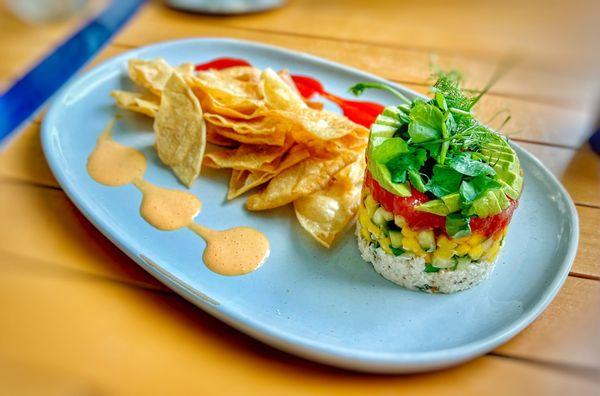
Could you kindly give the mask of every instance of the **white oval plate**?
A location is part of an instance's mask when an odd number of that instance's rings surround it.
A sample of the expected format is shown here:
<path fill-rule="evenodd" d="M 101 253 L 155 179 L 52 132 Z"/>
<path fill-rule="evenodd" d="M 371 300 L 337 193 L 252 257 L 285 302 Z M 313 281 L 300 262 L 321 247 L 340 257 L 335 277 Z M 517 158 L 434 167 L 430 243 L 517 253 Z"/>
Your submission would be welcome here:
<path fill-rule="evenodd" d="M 54 101 L 43 123 L 42 134 L 44 152 L 56 177 L 68 195 L 90 221 L 143 268 L 194 304 L 245 333 L 275 347 L 312 360 L 349 369 L 385 373 L 415 372 L 450 366 L 490 351 L 515 335 L 536 318 L 555 296 L 565 279 L 575 255 L 578 238 L 578 220 L 573 204 L 560 184 L 538 160 L 515 144 L 525 172 L 525 190 L 509 230 L 507 241 L 492 278 L 473 289 L 452 295 L 432 295 L 404 290 L 385 280 L 360 258 L 352 231 L 348 232 L 329 250 L 320 247 L 299 226 L 290 207 L 259 213 L 250 213 L 243 209 L 244 199 L 225 202 L 228 172 L 205 171 L 191 190 L 205 202 L 197 221 L 217 229 L 246 224 L 263 231 L 271 240 L 272 252 L 270 258 L 258 271 L 242 277 L 223 277 L 209 271 L 200 260 L 205 243 L 186 229 L 164 233 L 148 225 L 139 215 L 140 193 L 132 186 L 109 188 L 94 182 L 86 172 L 86 159 L 93 148 L 98 135 L 116 111 L 109 91 L 116 89 L 132 89 L 125 72 L 127 59 L 163 57 L 172 64 L 207 61 L 222 56 L 245 58 L 258 67 L 289 68 L 292 72 L 316 77 L 334 94 L 347 95 L 348 87 L 359 81 L 385 81 L 372 75 L 318 58 L 278 48 L 231 39 L 191 39 L 157 44 L 127 52 L 106 62 L 69 84 Z M 168 169 L 161 165 L 154 152 L 151 121 L 142 116 L 127 113 L 116 125 L 115 140 L 142 150 L 150 161 L 146 179 L 162 186 L 183 188 Z M 364 98 L 391 105 L 397 101 L 384 92 L 371 91 Z M 406 88 L 395 86 L 410 96 L 417 95 Z"/>

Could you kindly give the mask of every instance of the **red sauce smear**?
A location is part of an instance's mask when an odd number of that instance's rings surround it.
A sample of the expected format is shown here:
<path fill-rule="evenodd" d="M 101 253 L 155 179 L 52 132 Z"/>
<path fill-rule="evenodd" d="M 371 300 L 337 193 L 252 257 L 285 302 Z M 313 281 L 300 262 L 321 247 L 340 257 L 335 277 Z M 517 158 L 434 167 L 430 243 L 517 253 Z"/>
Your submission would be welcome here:
<path fill-rule="evenodd" d="M 220 70 L 232 67 L 243 66 L 251 66 L 251 64 L 243 59 L 223 57 L 224 58 L 218 58 L 212 61 L 202 64 L 198 64 L 194 67 L 196 71 L 203 71 L 213 69 Z"/>
<path fill-rule="evenodd" d="M 372 102 L 348 100 L 327 92 L 319 81 L 311 77 L 296 75 L 292 75 L 291 77 L 301 95 L 307 100 L 317 94 L 337 104 L 347 118 L 358 124 L 362 125 L 369 128 L 379 114 L 383 112 L 384 106 Z M 197 64 L 194 70 L 199 71 L 212 69 L 219 70 L 239 66 L 250 66 L 251 64 L 243 59 L 231 58 L 219 58 L 203 64 Z"/>
<path fill-rule="evenodd" d="M 427 195 L 411 188 L 411 197 L 400 197 L 386 190 L 373 178 L 367 169 L 365 180 L 365 185 L 371 192 L 374 199 L 388 211 L 403 217 L 407 222 L 410 228 L 414 230 L 421 230 L 434 229 L 436 232 L 445 234 L 445 217 L 415 210 L 416 206 L 431 200 Z M 518 201 L 512 199 L 509 207 L 496 215 L 483 218 L 473 217 L 470 223 L 472 232 L 481 234 L 487 237 L 491 236 L 503 230 L 509 223 L 512 217 L 514 211 L 518 205 Z"/>
<path fill-rule="evenodd" d="M 308 99 L 317 94 L 337 104 L 341 109 L 345 116 L 354 122 L 369 128 L 379 114 L 383 113 L 384 106 L 373 102 L 348 100 L 327 92 L 319 81 L 310 77 L 298 75 L 292 75 L 291 77 L 300 93 L 304 98 Z"/>

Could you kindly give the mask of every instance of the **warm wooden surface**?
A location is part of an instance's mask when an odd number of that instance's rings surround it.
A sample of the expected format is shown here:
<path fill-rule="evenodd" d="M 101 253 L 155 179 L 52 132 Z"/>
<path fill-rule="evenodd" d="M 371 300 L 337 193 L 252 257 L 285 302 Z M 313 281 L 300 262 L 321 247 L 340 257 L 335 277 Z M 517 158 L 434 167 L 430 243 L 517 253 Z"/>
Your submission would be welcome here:
<path fill-rule="evenodd" d="M 478 110 L 484 119 L 503 107 L 512 110 L 514 121 L 509 130 L 520 131 L 512 137 L 533 153 L 563 182 L 577 206 L 581 225 L 580 247 L 573 268 L 560 294 L 540 318 L 517 337 L 490 354 L 462 366 L 442 372 L 409 376 L 372 376 L 331 369 L 283 354 L 241 335 L 183 301 L 136 266 L 106 240 L 75 209 L 55 181 L 44 160 L 39 143 L 39 116 L 16 136 L 0 152 L 0 313 L 5 320 L 0 328 L 0 394 L 150 394 L 213 393 L 368 394 L 410 393 L 415 394 L 563 394 L 568 391 L 592 395 L 600 373 L 600 160 L 584 143 L 596 118 L 598 87 L 596 76 L 598 31 L 593 16 L 599 13 L 594 1 L 559 2 L 483 2 L 471 1 L 444 2 L 296 0 L 279 11 L 232 18 L 201 17 L 169 10 L 157 3 L 146 4 L 93 63 L 141 45 L 180 37 L 223 36 L 259 41 L 311 53 L 381 75 L 424 92 L 432 53 L 437 53 L 439 64 L 462 69 L 472 87 L 481 87 L 500 61 L 508 56 L 518 59 L 515 66 L 485 99 Z M 32 31 L 0 13 L 0 85 L 8 85 L 77 26 L 79 22 L 69 21 Z"/>

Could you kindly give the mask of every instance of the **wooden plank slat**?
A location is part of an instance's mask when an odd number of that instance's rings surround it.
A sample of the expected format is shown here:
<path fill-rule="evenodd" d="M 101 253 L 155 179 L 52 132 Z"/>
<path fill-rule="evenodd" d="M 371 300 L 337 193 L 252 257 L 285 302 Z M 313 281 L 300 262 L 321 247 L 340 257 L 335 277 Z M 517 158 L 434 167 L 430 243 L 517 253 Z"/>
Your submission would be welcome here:
<path fill-rule="evenodd" d="M 333 40 L 326 37 L 307 37 L 276 32 L 268 32 L 243 29 L 213 19 L 148 5 L 140 12 L 135 21 L 122 30 L 112 42 L 117 45 L 138 46 L 166 40 L 195 37 L 229 37 L 257 41 L 309 53 L 349 65 L 399 82 L 426 83 L 430 77 L 433 52 L 401 47 L 380 46 L 376 44 Z M 553 102 L 559 104 L 567 104 L 578 109 L 584 109 L 595 96 L 599 86 L 591 79 L 587 79 L 573 73 L 556 72 L 532 67 L 523 60 L 517 59 L 511 69 L 491 90 L 491 94 L 519 96 L 525 99 Z M 435 56 L 436 62 L 445 68 L 455 68 L 465 73 L 468 88 L 482 88 L 498 66 L 498 59 L 467 57 L 452 53 L 442 53 Z M 146 29 L 149 23 L 158 29 Z"/>
<path fill-rule="evenodd" d="M 508 343 L 500 347 L 495 351 L 514 357 L 521 357 L 533 359 L 543 358 L 544 361 L 551 361 L 598 368 L 600 371 L 600 342 L 590 342 L 600 331 L 600 282 L 593 280 L 569 277 L 563 288 L 551 305 L 536 321 Z"/>
<path fill-rule="evenodd" d="M 17 367 L 28 383 L 44 385 L 49 382 L 60 389 L 74 386 L 78 389 L 91 390 L 105 394 L 244 394 L 250 389 L 263 394 L 299 394 L 355 395 L 396 393 L 399 389 L 410 394 L 422 393 L 441 395 L 509 394 L 514 395 L 540 394 L 559 395 L 569 392 L 585 395 L 592 394 L 597 386 L 596 379 L 567 370 L 557 369 L 496 357 L 484 357 L 456 368 L 434 373 L 408 376 L 375 376 L 342 371 L 314 364 L 273 350 L 235 331 L 177 297 L 130 289 L 108 282 L 81 282 L 74 278 L 40 276 L 36 271 L 27 271 L 27 262 L 0 263 L 0 265 L 0 303 L 0 314 L 12 319 L 0 328 L 0 359 Z M 0 380 L 5 384 L 15 371 L 14 367 L 11 371 L 0 371 Z"/>
<path fill-rule="evenodd" d="M 226 19 L 223 24 L 271 32 L 282 32 L 313 37 L 332 37 L 344 42 L 348 40 L 388 45 L 396 47 L 418 48 L 425 51 L 438 50 L 446 52 L 461 53 L 484 58 L 498 58 L 510 53 L 524 56 L 539 68 L 583 71 L 592 77 L 594 62 L 598 60 L 598 55 L 589 49 L 598 48 L 594 37 L 598 35 L 599 29 L 592 16 L 600 12 L 598 3 L 592 0 L 577 0 L 569 2 L 568 6 L 557 0 L 533 0 L 525 3 L 518 0 L 478 3 L 468 0 L 448 2 L 413 3 L 388 0 L 369 2 L 362 0 L 336 0 L 325 2 L 317 0 L 297 0 L 276 12 Z M 156 16 L 162 16 L 167 10 L 154 6 L 147 9 Z M 587 65 L 578 64 L 571 59 L 593 61 Z"/>
<path fill-rule="evenodd" d="M 184 13 L 151 4 L 144 8 L 133 23 L 117 36 L 114 42 L 134 45 L 167 39 L 208 35 L 213 36 L 235 37 L 268 42 L 313 53 L 332 59 L 339 58 L 340 54 L 349 58 L 345 63 L 380 74 L 386 77 L 403 81 L 420 81 L 428 77 L 430 53 L 439 53 L 443 65 L 451 65 L 467 72 L 475 86 L 483 86 L 502 55 L 518 53 L 525 46 L 531 45 L 531 41 L 523 40 L 509 50 L 504 48 L 494 56 L 487 54 L 477 57 L 462 54 L 453 47 L 454 43 L 446 25 L 442 34 L 435 34 L 435 46 L 425 45 L 423 34 L 433 34 L 431 19 L 441 16 L 439 11 L 427 18 L 427 28 L 419 21 L 410 21 L 411 28 L 420 30 L 409 35 L 397 32 L 409 26 L 399 21 L 407 10 L 399 13 L 389 11 L 399 8 L 396 2 L 378 2 L 367 6 L 356 1 L 330 2 L 309 8 L 306 1 L 295 1 L 277 12 L 247 17 L 219 19 Z M 599 87 L 593 80 L 593 67 L 582 65 L 575 65 L 562 59 L 558 61 L 532 62 L 533 51 L 524 51 L 518 59 L 515 69 L 494 88 L 498 91 L 524 94 L 543 97 L 550 96 L 557 100 L 568 98 L 582 104 L 589 93 L 593 96 Z M 360 27 L 366 20 L 377 21 L 377 29 L 343 29 L 349 17 Z M 565 50 L 574 49 L 573 43 L 553 42 L 552 55 L 564 56 Z M 489 42 L 476 48 L 486 50 L 496 48 Z M 448 21 L 458 14 L 454 12 L 442 16 Z M 418 10 L 430 11 L 423 3 L 417 3 Z M 472 40 L 460 40 L 460 44 L 473 45 Z M 567 70 L 556 67 L 563 62 Z M 460 7 L 460 2 L 453 2 L 452 7 Z M 146 29 L 149 23 L 157 29 Z M 510 18 L 510 26 L 514 26 L 514 18 Z M 583 67 L 585 72 L 574 70 Z M 521 2 L 518 9 L 525 8 Z M 550 30 L 539 27 L 539 31 Z M 435 7 L 441 9 L 443 4 Z"/>
<path fill-rule="evenodd" d="M 99 276 L 160 289 L 165 289 L 162 285 L 132 261 L 99 232 L 75 207 L 61 190 L 46 189 L 20 184 L 4 184 L 0 185 L 0 218 L 4 219 L 0 232 L 0 254 L 12 253 L 13 255 L 33 258 L 62 268 L 75 269 L 91 275 Z"/>

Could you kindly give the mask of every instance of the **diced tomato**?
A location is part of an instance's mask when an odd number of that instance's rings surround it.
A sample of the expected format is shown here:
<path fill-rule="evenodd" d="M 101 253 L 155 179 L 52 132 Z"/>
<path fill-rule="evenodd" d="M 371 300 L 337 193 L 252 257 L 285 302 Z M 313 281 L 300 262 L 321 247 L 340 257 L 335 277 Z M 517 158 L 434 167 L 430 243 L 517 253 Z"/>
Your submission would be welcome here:
<path fill-rule="evenodd" d="M 414 230 L 435 229 L 443 229 L 445 225 L 445 217 L 424 212 L 416 211 L 415 207 L 430 200 L 428 196 L 412 188 L 410 197 L 403 197 L 397 196 L 386 190 L 371 176 L 370 172 L 367 171 L 365 181 L 366 185 L 370 190 L 374 199 L 384 207 L 388 211 L 403 217 L 408 223 L 410 228 Z"/>
<path fill-rule="evenodd" d="M 473 217 L 470 223 L 472 231 L 482 234 L 485 236 L 491 236 L 503 230 L 510 222 L 513 214 L 518 205 L 518 200 L 510 200 L 510 206 L 506 209 L 496 215 L 483 218 Z"/>
<path fill-rule="evenodd" d="M 365 180 L 365 184 L 372 194 L 374 199 L 388 211 L 403 217 L 411 229 L 418 230 L 433 229 L 440 233 L 445 233 L 445 217 L 415 210 L 416 206 L 431 200 L 427 195 L 411 188 L 411 197 L 403 197 L 397 196 L 383 188 L 372 176 L 367 169 Z M 509 223 L 515 210 L 518 205 L 518 201 L 511 200 L 510 206 L 506 209 L 496 215 L 484 218 L 473 217 L 470 223 L 472 232 L 481 234 L 487 237 L 495 234 L 503 230 Z"/>

